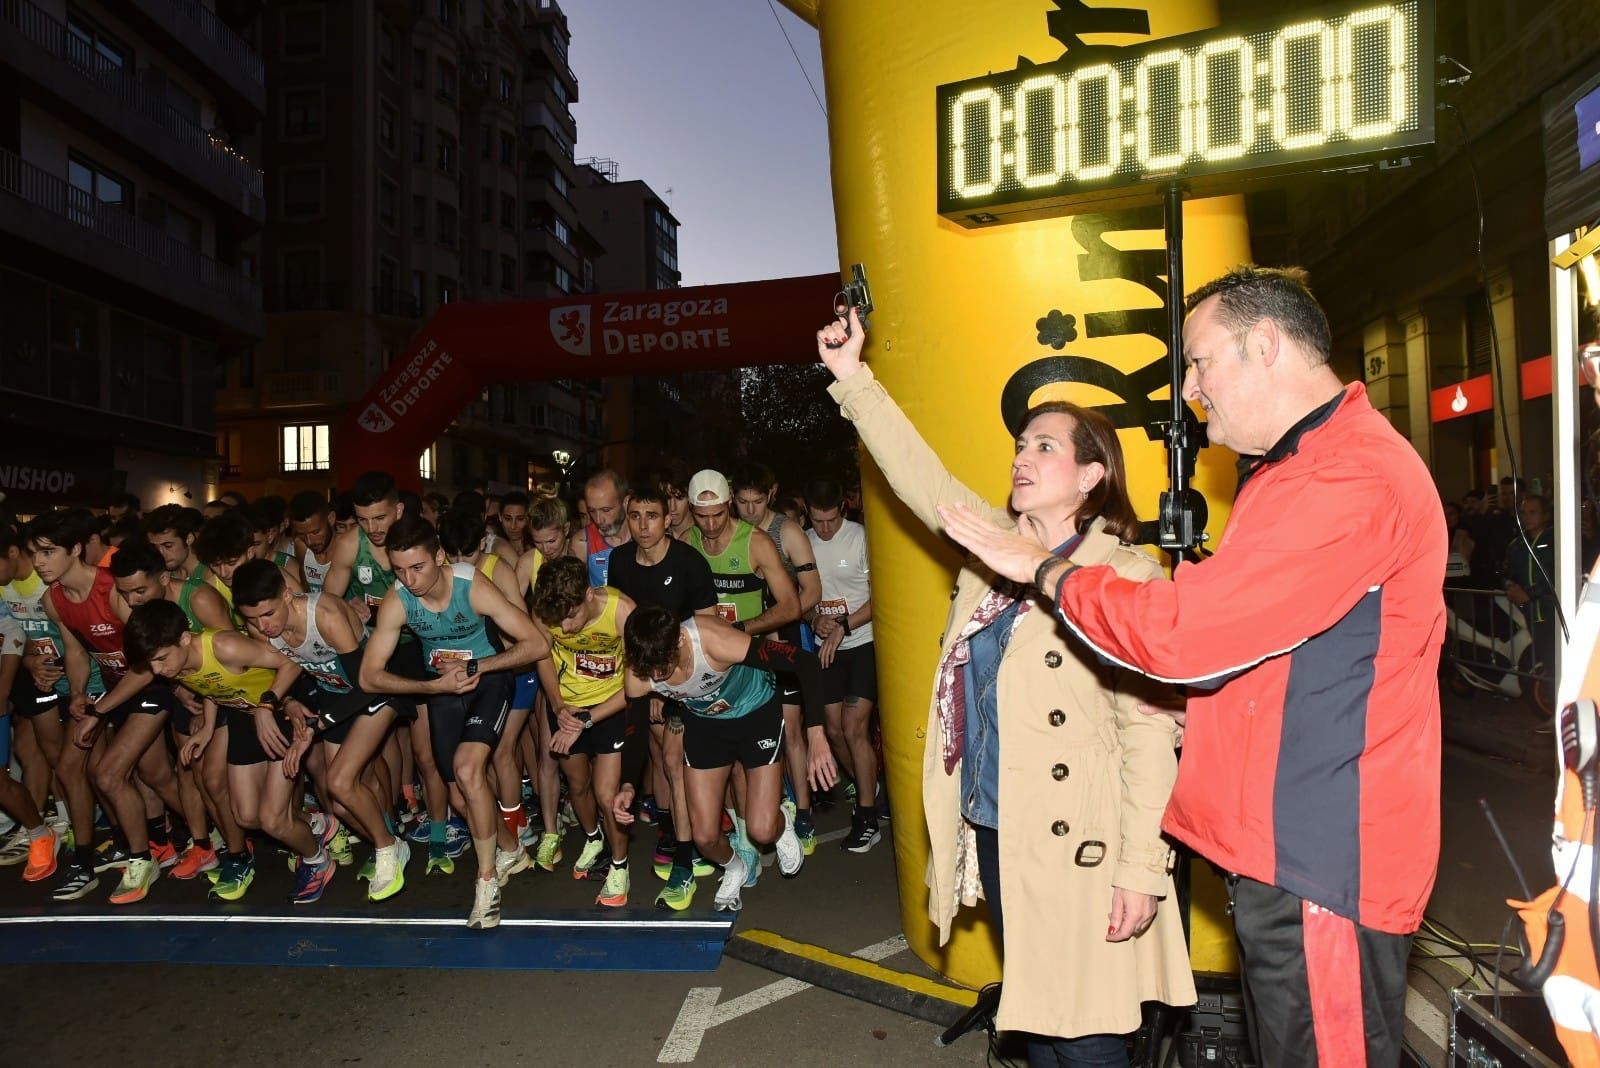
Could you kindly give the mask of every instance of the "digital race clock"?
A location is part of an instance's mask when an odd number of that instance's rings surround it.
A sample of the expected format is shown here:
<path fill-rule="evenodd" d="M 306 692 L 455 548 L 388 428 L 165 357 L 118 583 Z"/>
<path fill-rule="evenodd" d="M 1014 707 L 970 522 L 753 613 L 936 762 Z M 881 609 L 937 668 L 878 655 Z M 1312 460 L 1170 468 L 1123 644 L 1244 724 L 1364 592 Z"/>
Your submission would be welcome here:
<path fill-rule="evenodd" d="M 944 85 L 937 88 L 939 213 L 969 226 L 1061 213 L 1079 205 L 1145 199 L 1173 180 L 1182 180 L 1192 193 L 1225 189 L 1224 176 L 1260 175 L 1393 157 L 1433 140 L 1433 0 L 1404 0 L 1398 3 L 1345 5 L 1282 18 L 1250 29 L 1220 28 L 1123 49 L 1094 49 L 1062 60 Z"/>

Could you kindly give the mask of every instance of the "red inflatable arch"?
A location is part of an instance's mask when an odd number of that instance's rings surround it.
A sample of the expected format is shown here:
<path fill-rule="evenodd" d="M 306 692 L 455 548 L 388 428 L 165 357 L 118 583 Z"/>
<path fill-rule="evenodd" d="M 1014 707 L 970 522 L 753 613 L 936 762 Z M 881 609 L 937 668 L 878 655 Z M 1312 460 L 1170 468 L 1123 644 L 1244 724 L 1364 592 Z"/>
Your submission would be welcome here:
<path fill-rule="evenodd" d="M 540 301 L 445 305 L 415 337 L 404 359 L 394 362 L 334 428 L 334 454 L 346 484 L 365 470 L 392 470 L 404 489 L 421 487 L 416 463 L 395 465 L 395 457 L 417 457 L 438 439 L 467 404 L 486 386 L 540 380 L 705 371 L 816 360 L 814 336 L 840 286 L 836 275 L 817 276 L 631 293 L 587 294 Z"/>

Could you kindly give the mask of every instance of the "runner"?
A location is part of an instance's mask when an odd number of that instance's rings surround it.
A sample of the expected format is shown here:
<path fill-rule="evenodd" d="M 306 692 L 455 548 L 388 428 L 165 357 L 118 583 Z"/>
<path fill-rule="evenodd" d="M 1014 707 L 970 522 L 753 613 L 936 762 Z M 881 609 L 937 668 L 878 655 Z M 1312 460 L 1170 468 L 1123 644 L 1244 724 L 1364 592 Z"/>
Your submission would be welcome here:
<path fill-rule="evenodd" d="M 238 510 L 251 525 L 255 544 L 254 559 L 269 560 L 289 575 L 299 589 L 305 587 L 294 540 L 288 536 L 287 503 L 279 496 L 265 496 Z"/>
<path fill-rule="evenodd" d="M 865 854 L 880 840 L 877 803 L 878 762 L 870 735 L 871 713 L 877 698 L 877 680 L 872 632 L 872 604 L 865 528 L 844 516 L 845 496 L 838 483 L 821 479 L 808 487 L 806 501 L 812 528 L 807 535 L 815 552 L 824 594 L 813 613 L 813 626 L 821 645 L 818 656 L 823 668 L 829 741 L 854 781 L 856 797 L 851 834 L 841 842 L 841 850 Z"/>
<path fill-rule="evenodd" d="M 640 606 L 655 605 L 667 608 L 680 621 L 697 614 L 715 615 L 716 591 L 710 569 L 703 556 L 688 545 L 667 535 L 668 496 L 658 480 L 651 478 L 630 495 L 626 512 L 633 548 L 623 546 L 612 554 L 610 575 L 613 586 Z M 696 874 L 710 874 L 710 867 L 696 873 L 693 826 L 684 783 L 682 729 L 667 729 L 673 719 L 681 719 L 684 709 L 674 701 L 650 715 L 650 753 L 655 771 L 653 785 L 659 834 L 654 858 L 657 874 L 667 882 L 655 901 L 657 906 L 680 911 L 692 904 Z"/>
<path fill-rule="evenodd" d="M 334 536 L 333 507 L 325 497 L 313 491 L 304 491 L 295 495 L 289 505 L 289 520 L 306 588 L 311 593 L 322 588 L 332 561 L 331 552 Z"/>
<path fill-rule="evenodd" d="M 419 517 L 400 517 L 387 532 L 390 558 L 399 584 L 385 595 L 359 676 L 362 688 L 375 694 L 427 694 L 434 728 L 431 739 L 435 762 L 462 790 L 478 864 L 473 907 L 466 925 L 473 930 L 496 927 L 500 918 L 500 889 L 510 876 L 529 867 L 530 857 L 497 816 L 495 798 L 489 779 L 490 758 L 506 721 L 516 669 L 549 657 L 549 644 L 527 615 L 470 565 L 443 565 L 435 528 Z M 433 678 L 425 684 L 395 674 L 384 668 L 395 649 L 404 625 L 419 636 Z M 504 652 L 497 651 L 485 628 L 490 620 L 513 646 Z"/>
<path fill-rule="evenodd" d="M 655 478 L 667 496 L 669 533 L 676 540 L 685 541 L 694 527 L 694 517 L 689 504 L 688 486 L 692 476 L 688 465 L 679 458 L 669 458 L 662 465 Z"/>
<path fill-rule="evenodd" d="M 358 525 L 350 494 L 345 492 L 334 494 L 333 501 L 333 519 L 334 533 L 336 537 L 341 536 L 355 529 Z"/>
<path fill-rule="evenodd" d="M 529 532 L 530 501 L 528 495 L 520 491 L 511 491 L 501 498 L 499 513 L 500 525 L 505 541 L 509 543 L 513 553 L 506 555 L 515 561 L 532 548 Z"/>
<path fill-rule="evenodd" d="M 26 862 L 23 874 L 24 882 L 39 882 L 53 874 L 57 867 L 57 851 L 61 843 L 54 831 L 46 823 L 37 804 L 22 783 L 11 777 L 12 716 L 0 697 L 0 810 L 16 824 L 16 832 L 0 849 L 0 867 Z M 12 614 L 9 601 L 0 602 L 0 694 L 10 694 L 20 673 L 22 658 L 27 646 L 27 637 L 20 622 Z M 8 528 L 3 534 L 10 536 Z"/>
<path fill-rule="evenodd" d="M 589 584 L 594 587 L 606 586 L 609 560 L 612 549 L 628 540 L 624 509 L 628 488 L 617 473 L 610 469 L 605 469 L 591 476 L 584 485 L 583 502 L 587 516 L 584 525 L 572 539 L 572 554 L 587 561 Z"/>
<path fill-rule="evenodd" d="M 629 887 L 627 851 L 629 835 L 612 810 L 622 776 L 622 750 L 627 739 L 628 723 L 624 693 L 622 631 L 634 602 L 614 588 L 589 586 L 585 564 L 568 557 L 546 563 L 540 571 L 532 599 L 535 616 L 550 632 L 554 669 L 540 669 L 555 708 L 547 715 L 552 736 L 551 748 L 563 766 L 585 841 L 572 871 L 575 879 L 598 877 L 604 845 L 602 826 L 611 848 L 610 865 L 596 903 L 617 908 L 626 904 Z"/>
<path fill-rule="evenodd" d="M 312 813 L 309 819 L 301 810 L 301 763 L 312 742 L 309 714 L 295 698 L 285 697 L 301 674 L 301 666 L 260 641 L 231 630 L 190 631 L 182 611 L 168 601 L 153 601 L 134 610 L 127 623 L 127 652 L 131 664 L 182 684 L 204 699 L 201 727 L 183 749 L 181 757 L 192 764 L 215 742 L 217 715 L 225 709 L 229 800 L 238 825 L 270 835 L 299 856 L 291 902 L 306 905 L 319 899 L 337 868 L 327 848 L 340 826 L 332 813 Z M 242 896 L 253 878 L 253 868 L 239 873 L 239 843 L 229 843 L 229 854 L 212 892 L 228 901 Z"/>
<path fill-rule="evenodd" d="M 317 683 L 315 710 L 328 766 L 329 788 L 341 818 L 349 821 L 375 849 L 367 899 L 378 902 L 396 894 L 404 887 L 404 869 L 411 853 L 408 845 L 394 836 L 387 817 L 388 772 L 379 753 L 396 718 L 415 717 L 415 704 L 404 698 L 370 696 L 354 684 L 359 677 L 365 631 L 352 605 L 316 590 L 306 595 L 290 591 L 280 571 L 265 561 L 253 561 L 240 568 L 235 581 L 235 599 L 252 632 L 299 666 Z M 377 775 L 369 765 L 381 765 Z"/>
<path fill-rule="evenodd" d="M 193 629 L 209 627 L 226 628 L 234 625 L 229 606 L 223 595 L 226 585 L 208 580 L 208 572 L 192 548 L 202 521 L 198 511 L 174 505 L 165 505 L 151 512 L 144 521 L 143 529 L 148 542 L 159 554 L 166 572 L 167 582 L 163 587 L 163 595 L 174 599 L 190 618 Z"/>
<path fill-rule="evenodd" d="M 821 597 L 821 583 L 811 545 L 804 528 L 773 508 L 778 486 L 770 468 L 753 462 L 740 465 L 730 483 L 739 517 L 772 538 L 783 567 L 797 586 L 801 620 L 778 629 L 779 638 L 800 648 L 813 649 L 806 622 Z M 789 674 L 778 674 L 784 712 L 788 781 L 794 793 L 796 831 L 808 856 L 815 850 L 815 833 L 809 788 L 805 771 L 809 763 L 806 732 L 801 729 L 802 713 L 798 679 Z"/>
<path fill-rule="evenodd" d="M 781 806 L 784 719 L 772 672 L 783 669 L 806 677 L 807 728 L 816 733 L 812 765 L 804 772 L 820 790 L 829 787 L 837 774 L 822 735 L 817 658 L 786 643 L 750 637 L 718 619 L 695 616 L 682 623 L 667 607 L 649 606 L 635 612 L 626 625 L 627 691 L 631 698 L 654 692 L 684 705 L 692 714 L 677 721 L 683 735 L 687 787 L 697 845 L 705 856 L 725 869 L 714 903 L 719 910 L 741 909 L 741 888 L 749 884 L 746 860 L 720 831 L 721 811 L 733 763 L 746 769 L 744 821 L 756 845 L 775 845 L 781 874 L 791 877 L 798 873 L 806 857 L 789 812 Z"/>

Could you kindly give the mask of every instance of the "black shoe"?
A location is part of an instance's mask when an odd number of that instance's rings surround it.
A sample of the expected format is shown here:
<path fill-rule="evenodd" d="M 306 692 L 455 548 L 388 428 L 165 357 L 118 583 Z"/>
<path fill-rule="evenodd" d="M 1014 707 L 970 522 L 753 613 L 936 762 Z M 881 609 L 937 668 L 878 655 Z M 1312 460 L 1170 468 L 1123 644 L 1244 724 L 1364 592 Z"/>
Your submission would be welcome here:
<path fill-rule="evenodd" d="M 125 868 L 131 859 L 130 855 L 127 850 L 113 843 L 108 843 L 98 850 L 94 866 L 95 874 L 103 873 L 113 868 Z"/>
<path fill-rule="evenodd" d="M 62 879 L 51 894 L 52 900 L 62 902 L 80 899 L 98 887 L 98 879 L 94 872 L 77 865 L 66 866 Z"/>
<path fill-rule="evenodd" d="M 876 821 L 864 821 L 858 820 L 853 822 L 851 833 L 841 841 L 840 847 L 843 851 L 860 854 L 868 852 L 882 838 Z"/>

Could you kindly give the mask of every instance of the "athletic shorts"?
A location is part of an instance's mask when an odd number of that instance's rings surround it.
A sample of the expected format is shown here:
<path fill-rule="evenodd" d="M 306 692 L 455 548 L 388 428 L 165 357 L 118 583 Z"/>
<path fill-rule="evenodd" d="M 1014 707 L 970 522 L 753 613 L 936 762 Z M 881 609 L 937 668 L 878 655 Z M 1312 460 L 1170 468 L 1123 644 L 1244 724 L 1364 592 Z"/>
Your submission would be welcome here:
<path fill-rule="evenodd" d="M 230 707 L 224 710 L 228 729 L 227 748 L 227 763 L 231 766 L 250 766 L 262 763 L 271 762 L 275 759 L 267 754 L 261 745 L 256 732 L 254 710 Z M 275 716 L 279 729 L 286 739 L 292 740 L 292 731 L 287 715 L 280 710 Z"/>
<path fill-rule="evenodd" d="M 30 719 L 48 712 L 56 713 L 64 717 L 67 712 L 67 702 L 64 694 L 54 691 L 48 693 L 40 692 L 27 669 L 19 669 L 11 693 L 12 711 L 24 719 Z"/>
<path fill-rule="evenodd" d="M 775 672 L 774 676 L 782 705 L 792 705 L 797 706 L 801 704 L 801 691 L 799 678 L 796 674 L 785 672 Z"/>
<path fill-rule="evenodd" d="M 405 678 L 421 681 L 430 681 L 437 676 L 425 666 L 421 643 L 417 641 L 401 641 L 397 645 L 386 666 L 387 671 Z"/>
<path fill-rule="evenodd" d="M 492 750 L 499 741 L 509 710 L 515 678 L 508 672 L 493 672 L 481 676 L 479 685 L 467 694 L 429 695 L 427 702 L 430 739 L 437 768 L 443 780 L 448 783 L 454 781 L 453 761 L 457 748 L 463 743 L 484 743 Z"/>
<path fill-rule="evenodd" d="M 850 698 L 876 702 L 878 693 L 875 657 L 875 643 L 869 642 L 854 648 L 838 650 L 830 666 L 823 671 L 824 704 L 838 704 Z"/>
<path fill-rule="evenodd" d="M 784 725 L 781 700 L 775 693 L 765 704 L 744 716 L 736 718 L 707 717 L 691 714 L 684 718 L 684 754 L 686 767 L 703 770 L 727 767 L 736 762 L 749 769 L 770 765 L 781 760 L 784 752 Z"/>
<path fill-rule="evenodd" d="M 136 693 L 105 717 L 113 727 L 121 727 L 127 723 L 130 717 L 137 714 L 150 715 L 169 713 L 175 720 L 180 718 L 187 724 L 189 715 L 170 685 L 157 680 Z"/>
<path fill-rule="evenodd" d="M 320 740 L 342 745 L 356 722 L 363 718 L 378 714 L 386 708 L 394 709 L 396 722 L 408 723 L 416 718 L 416 703 L 412 697 L 401 695 L 371 695 L 357 688 L 343 693 L 333 693 L 319 687 L 312 701 L 306 703 L 319 717 Z"/>
<path fill-rule="evenodd" d="M 584 755 L 593 758 L 610 754 L 620 755 L 626 738 L 627 712 L 626 708 L 580 732 L 567 755 Z M 547 709 L 547 719 L 552 736 L 559 730 L 555 709 Z"/>
<path fill-rule="evenodd" d="M 538 674 L 535 670 L 516 675 L 514 690 L 510 708 L 517 710 L 528 710 L 532 708 L 534 700 L 540 689 Z"/>

